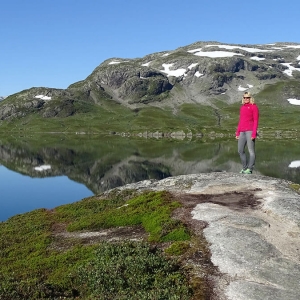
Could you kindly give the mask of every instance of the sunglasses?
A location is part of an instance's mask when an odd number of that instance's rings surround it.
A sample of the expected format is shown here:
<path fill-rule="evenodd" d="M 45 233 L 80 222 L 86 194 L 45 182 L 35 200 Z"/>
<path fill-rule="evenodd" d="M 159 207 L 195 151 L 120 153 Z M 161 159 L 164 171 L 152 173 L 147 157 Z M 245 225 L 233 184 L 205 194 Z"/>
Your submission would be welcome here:
<path fill-rule="evenodd" d="M 252 97 L 242 97 L 245 99 L 250 99 Z"/>

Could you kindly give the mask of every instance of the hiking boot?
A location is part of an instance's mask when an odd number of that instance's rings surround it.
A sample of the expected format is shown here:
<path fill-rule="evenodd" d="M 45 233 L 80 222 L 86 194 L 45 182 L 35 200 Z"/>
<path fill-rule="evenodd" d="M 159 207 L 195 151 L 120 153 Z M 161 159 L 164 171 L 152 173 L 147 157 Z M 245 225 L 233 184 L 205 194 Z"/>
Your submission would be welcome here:
<path fill-rule="evenodd" d="M 252 174 L 252 170 L 251 169 L 247 169 L 243 171 L 243 174 Z"/>
<path fill-rule="evenodd" d="M 243 174 L 244 174 L 245 170 L 243 169 L 238 173 Z"/>

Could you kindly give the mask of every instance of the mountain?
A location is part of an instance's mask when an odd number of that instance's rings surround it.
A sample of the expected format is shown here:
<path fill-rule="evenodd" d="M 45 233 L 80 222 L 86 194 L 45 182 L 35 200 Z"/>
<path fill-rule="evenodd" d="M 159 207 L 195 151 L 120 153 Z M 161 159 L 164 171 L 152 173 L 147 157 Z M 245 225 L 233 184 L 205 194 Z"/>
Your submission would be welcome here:
<path fill-rule="evenodd" d="M 119 58 L 113 58 L 106 60 L 97 67 L 86 79 L 71 85 L 66 89 L 59 89 L 42 87 L 25 90 L 8 97 L 5 102 L 0 104 L 0 120 L 7 120 L 14 121 L 23 119 L 22 124 L 28 123 L 27 117 L 35 115 L 43 123 L 49 124 L 46 119 L 73 117 L 77 116 L 81 120 L 88 121 L 82 115 L 89 116 L 91 127 L 95 128 L 97 124 L 102 128 L 114 130 L 118 128 L 116 121 L 125 120 L 121 125 L 123 129 L 128 127 L 132 130 L 145 130 L 153 123 L 153 119 L 163 118 L 165 123 L 161 126 L 168 128 L 194 127 L 192 123 L 197 122 L 201 119 L 208 117 L 207 125 L 226 128 L 236 123 L 236 119 L 232 121 L 232 114 L 230 106 L 240 103 L 242 94 L 245 90 L 249 91 L 259 99 L 260 106 L 267 112 L 284 106 L 290 114 L 290 109 L 298 109 L 295 104 L 299 104 L 300 98 L 300 44 L 292 43 L 279 43 L 260 45 L 250 45 L 222 44 L 218 42 L 198 42 L 174 50 L 149 54 L 142 58 L 129 59 Z"/>
<path fill-rule="evenodd" d="M 2 96 L 0 96 L 0 101 L 4 100 L 6 97 Z"/>

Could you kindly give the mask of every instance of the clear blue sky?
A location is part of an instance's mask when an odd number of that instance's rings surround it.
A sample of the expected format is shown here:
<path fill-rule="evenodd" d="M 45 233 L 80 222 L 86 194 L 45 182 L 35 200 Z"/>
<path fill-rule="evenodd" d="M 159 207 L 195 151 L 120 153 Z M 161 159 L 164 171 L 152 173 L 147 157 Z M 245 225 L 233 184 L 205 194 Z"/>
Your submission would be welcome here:
<path fill-rule="evenodd" d="M 300 42 L 299 30 L 300 26 L 300 0 L 294 0 L 254 0 L 250 1 L 224 0 L 146 0 L 8 0 L 1 0 L 0 11 L 1 22 L 0 31 L 0 96 L 6 96 L 28 88 L 41 86 L 57 88 L 66 88 L 74 82 L 85 79 L 97 66 L 105 60 L 112 57 L 129 58 L 142 57 L 151 53 L 175 49 L 199 41 L 216 41 L 224 43 L 245 44 L 260 44 L 276 42 Z"/>

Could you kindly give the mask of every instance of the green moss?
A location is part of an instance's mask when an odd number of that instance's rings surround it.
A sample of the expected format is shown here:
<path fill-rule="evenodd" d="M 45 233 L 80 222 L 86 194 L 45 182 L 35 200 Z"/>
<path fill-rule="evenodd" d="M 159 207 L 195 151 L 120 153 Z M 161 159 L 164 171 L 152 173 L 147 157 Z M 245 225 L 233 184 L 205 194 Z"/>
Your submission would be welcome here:
<path fill-rule="evenodd" d="M 173 243 L 166 249 L 165 250 L 166 253 L 170 255 L 181 255 L 185 253 L 190 247 L 189 243 L 187 242 L 178 241 Z"/>
<path fill-rule="evenodd" d="M 47 292 L 50 285 L 52 289 L 59 291 L 63 289 L 64 293 L 69 294 L 71 282 L 69 276 L 70 272 L 75 268 L 78 261 L 86 259 L 90 256 L 93 247 L 84 248 L 78 245 L 65 252 L 59 252 L 55 249 L 51 250 L 51 245 L 53 241 L 52 230 L 54 223 L 53 216 L 51 212 L 44 210 L 37 210 L 23 215 L 16 216 L 1 224 L 0 225 L 0 267 L 1 271 L 0 278 L 0 299 L 41 299 Z"/>
<path fill-rule="evenodd" d="M 157 248 L 150 247 L 146 244 L 134 243 L 130 242 L 122 245 L 103 244 L 96 250 L 94 259 L 83 265 L 79 269 L 79 276 L 78 280 L 81 286 L 85 287 L 85 293 L 91 296 L 89 299 L 95 299 L 100 295 L 105 299 L 169 299 L 171 294 L 173 299 L 191 299 L 192 292 L 188 285 L 186 278 L 179 272 L 177 265 L 168 260 L 163 257 Z"/>
<path fill-rule="evenodd" d="M 139 299 L 149 299 L 147 295 L 163 298 L 171 291 L 175 299 L 190 299 L 191 291 L 179 266 L 162 257 L 162 253 L 148 244 L 144 243 L 129 243 L 125 242 L 111 245 L 105 243 L 90 245 L 75 237 L 71 239 L 57 235 L 57 228 L 63 228 L 68 225 L 71 230 L 94 230 L 118 226 L 141 225 L 149 232 L 149 240 L 157 242 L 183 240 L 189 239 L 189 234 L 181 222 L 171 219 L 172 211 L 181 205 L 167 192 L 145 192 L 139 195 L 134 191 L 127 190 L 122 192 L 113 191 L 104 198 L 93 197 L 71 204 L 58 207 L 51 211 L 42 209 L 13 217 L 7 221 L 0 224 L 0 299 L 49 299 L 82 297 L 86 299 L 93 299 L 96 291 L 103 297 Z M 99 284 L 99 277 L 104 285 Z"/>
<path fill-rule="evenodd" d="M 300 184 L 292 183 L 291 185 L 290 183 L 290 188 L 294 190 L 299 193 L 300 193 Z"/>
<path fill-rule="evenodd" d="M 156 241 L 185 240 L 189 239 L 189 235 L 187 231 L 180 222 L 170 218 L 172 211 L 180 206 L 179 202 L 174 201 L 168 192 L 146 192 L 129 200 L 125 203 L 123 198 L 112 199 L 109 201 L 100 201 L 95 197 L 88 198 L 74 204 L 62 206 L 56 209 L 56 213 L 59 219 L 68 223 L 68 231 L 89 230 L 98 230 L 102 228 L 107 228 L 123 226 L 142 225 L 149 234 L 149 241 Z"/>

